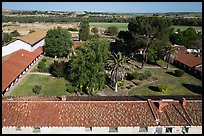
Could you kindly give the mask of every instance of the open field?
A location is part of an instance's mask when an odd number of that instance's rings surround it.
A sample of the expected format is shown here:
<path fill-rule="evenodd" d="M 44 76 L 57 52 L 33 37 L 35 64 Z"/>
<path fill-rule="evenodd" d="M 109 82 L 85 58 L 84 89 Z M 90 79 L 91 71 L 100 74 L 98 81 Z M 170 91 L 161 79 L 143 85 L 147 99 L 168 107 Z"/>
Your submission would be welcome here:
<path fill-rule="evenodd" d="M 37 30 L 39 29 L 48 30 L 58 26 L 64 28 L 68 29 L 69 28 L 78 28 L 79 23 L 75 22 L 77 23 L 66 23 L 62 24 L 58 23 L 15 23 L 17 24 L 10 23 L 12 24 L 6 23 L 2 23 L 2 28 L 3 32 L 9 32 L 9 33 L 15 30 L 17 30 L 21 35 L 25 35 L 29 33 L 30 30 Z"/>
<path fill-rule="evenodd" d="M 42 86 L 42 89 L 40 94 L 38 95 L 43 96 L 56 96 L 67 95 L 68 92 L 66 92 L 66 84 L 69 82 L 63 78 L 60 78 L 58 79 L 54 77 L 43 75 L 33 75 L 29 74 L 31 75 L 27 75 L 23 81 L 12 91 L 11 95 L 24 96 L 32 96 L 37 95 L 32 92 L 32 87 L 33 89 L 34 85 L 38 85 Z"/>
<path fill-rule="evenodd" d="M 105 29 L 111 26 L 116 26 L 119 30 L 119 31 L 123 30 L 127 30 L 128 23 L 99 23 L 95 22 L 97 23 L 90 23 L 89 22 L 90 26 L 100 28 L 105 28 Z"/>
<path fill-rule="evenodd" d="M 60 27 L 68 29 L 69 28 L 75 28 L 79 29 L 79 22 L 74 22 L 76 23 L 14 23 L 2 23 L 2 28 L 3 32 L 9 32 L 9 33 L 15 30 L 19 30 L 18 31 L 21 35 L 25 35 L 29 33 L 30 30 L 36 30 L 40 29 L 47 30 L 60 26 Z M 94 27 L 96 27 L 98 28 L 100 33 L 101 33 L 106 29 L 111 26 L 116 26 L 119 30 L 120 31 L 126 31 L 127 29 L 128 23 L 100 23 L 94 22 L 96 23 L 89 23 L 90 25 L 90 29 Z M 175 27 L 175 32 L 178 29 L 182 30 L 181 31 L 185 30 L 190 26 L 172 26 Z M 202 27 L 194 26 L 192 27 L 196 30 L 202 30 Z"/>
<path fill-rule="evenodd" d="M 175 27 L 175 32 L 178 28 L 179 29 L 182 31 L 186 30 L 187 28 L 192 27 L 190 26 L 172 26 Z M 198 26 L 192 26 L 195 30 L 202 30 L 202 27 Z"/>

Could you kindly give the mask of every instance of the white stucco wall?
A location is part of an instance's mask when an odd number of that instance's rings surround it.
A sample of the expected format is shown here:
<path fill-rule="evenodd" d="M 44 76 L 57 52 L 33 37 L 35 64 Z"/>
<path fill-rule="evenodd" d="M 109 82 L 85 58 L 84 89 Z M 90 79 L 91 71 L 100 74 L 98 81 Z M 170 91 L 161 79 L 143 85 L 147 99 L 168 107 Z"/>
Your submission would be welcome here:
<path fill-rule="evenodd" d="M 31 50 L 32 52 L 40 46 L 44 46 L 45 42 L 45 40 L 43 39 L 40 41 L 31 48 Z"/>
<path fill-rule="evenodd" d="M 41 127 L 40 129 L 40 133 L 36 133 L 39 134 L 155 134 L 156 128 L 156 126 L 151 126 L 153 127 L 148 127 L 148 132 L 139 132 L 139 127 L 118 127 L 118 132 L 109 132 L 109 127 L 92 127 L 92 131 L 87 131 L 86 132 L 85 127 Z M 21 131 L 16 131 L 16 127 L 3 127 L 2 130 L 2 134 L 35 134 L 35 132 L 33 132 L 33 127 L 21 127 Z M 162 134 L 183 134 L 182 131 L 182 126 L 172 126 L 173 128 L 172 133 L 166 133 L 166 127 L 162 126 Z M 186 134 L 202 134 L 202 126 L 194 127 L 195 126 L 189 128 L 189 133 Z"/>
<path fill-rule="evenodd" d="M 2 57 L 10 54 L 21 49 L 24 49 L 28 51 L 31 51 L 31 45 L 24 42 L 20 40 L 17 40 L 3 47 L 2 48 Z"/>

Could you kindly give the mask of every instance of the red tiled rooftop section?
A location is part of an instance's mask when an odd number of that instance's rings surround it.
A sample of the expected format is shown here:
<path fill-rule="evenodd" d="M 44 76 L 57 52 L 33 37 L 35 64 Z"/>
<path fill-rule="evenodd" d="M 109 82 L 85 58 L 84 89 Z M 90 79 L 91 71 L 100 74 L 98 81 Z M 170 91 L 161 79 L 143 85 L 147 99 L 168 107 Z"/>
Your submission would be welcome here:
<path fill-rule="evenodd" d="M 200 126 L 202 123 L 202 102 L 196 102 L 196 103 L 192 101 L 190 102 L 191 101 L 187 101 L 187 103 L 185 107 L 184 107 L 186 110 L 191 119 L 192 122 L 194 126 Z"/>
<path fill-rule="evenodd" d="M 163 108 L 163 112 L 159 112 L 159 106 L 158 102 L 152 102 L 154 103 L 153 106 L 152 106 L 155 112 L 159 117 L 159 121 L 161 126 L 188 126 L 192 125 L 197 126 L 201 126 L 202 124 L 202 110 L 201 105 L 202 107 L 202 101 L 200 100 L 197 101 L 192 99 L 190 103 L 187 99 L 187 105 L 183 108 L 190 110 L 195 108 L 195 111 L 201 111 L 200 112 L 199 114 L 196 114 L 196 112 L 193 113 L 195 114 L 191 114 L 189 111 L 189 114 L 186 115 L 184 110 L 183 109 L 181 104 L 177 101 L 167 102 L 169 104 Z M 193 117 L 189 120 L 188 117 L 189 115 Z M 195 120 L 192 122 L 197 122 L 191 124 L 192 120 Z M 197 105 L 197 107 L 195 106 L 193 105 Z"/>
<path fill-rule="evenodd" d="M 90 126 L 94 127 L 111 126 L 155 126 L 156 122 L 153 116 L 147 103 L 146 102 L 118 101 L 85 101 L 57 101 L 59 102 L 53 101 L 37 101 L 39 102 L 33 101 L 30 102 L 26 101 L 14 101 L 12 102 L 2 102 L 2 126 Z"/>
<path fill-rule="evenodd" d="M 17 37 L 16 39 L 22 40 L 23 41 L 32 45 L 44 38 L 46 35 L 46 31 L 44 30 L 38 30 L 34 32 L 26 35 L 25 36 Z"/>
<path fill-rule="evenodd" d="M 34 52 L 30 52 L 23 49 L 21 49 L 9 55 L 7 58 L 3 59 L 2 64 L 2 91 L 4 91 L 9 84 L 13 82 L 20 73 L 33 61 L 36 57 L 42 53 L 42 47 L 37 48 Z"/>
<path fill-rule="evenodd" d="M 190 67 L 192 67 L 196 66 L 200 64 L 202 64 L 202 59 L 200 57 L 196 57 L 196 56 L 192 54 L 180 53 L 180 51 L 177 55 L 176 60 Z"/>

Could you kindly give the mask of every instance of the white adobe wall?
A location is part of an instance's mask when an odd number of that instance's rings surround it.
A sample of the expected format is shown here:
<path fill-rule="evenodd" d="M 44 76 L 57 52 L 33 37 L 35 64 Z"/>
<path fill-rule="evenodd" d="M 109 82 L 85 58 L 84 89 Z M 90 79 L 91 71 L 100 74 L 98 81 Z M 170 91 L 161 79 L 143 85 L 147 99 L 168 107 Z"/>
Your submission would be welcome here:
<path fill-rule="evenodd" d="M 109 127 L 92 127 L 92 131 L 85 131 L 85 127 L 41 127 L 40 129 L 40 133 L 36 133 L 39 134 L 154 134 L 156 130 L 156 126 L 151 126 L 153 127 L 148 127 L 148 132 L 139 132 L 139 127 L 118 127 L 118 132 L 109 132 Z M 3 127 L 2 130 L 2 134 L 34 134 L 33 131 L 33 127 L 21 127 L 21 131 L 16 131 L 16 127 Z M 202 134 L 202 126 L 198 126 L 198 127 L 191 126 L 189 129 L 189 133 L 186 134 Z M 172 133 L 167 133 L 170 134 L 183 134 L 182 131 L 182 126 L 172 126 L 173 128 Z M 167 134 L 166 131 L 166 127 L 163 126 L 162 129 L 162 134 Z"/>
<path fill-rule="evenodd" d="M 40 46 L 44 46 L 45 42 L 45 40 L 43 38 L 41 41 L 34 45 L 31 49 L 32 52 Z"/>
<path fill-rule="evenodd" d="M 31 45 L 24 42 L 20 40 L 17 40 L 3 47 L 2 48 L 2 57 L 10 54 L 21 49 L 24 49 L 28 51 L 31 51 Z"/>
<path fill-rule="evenodd" d="M 189 129 L 189 133 L 187 134 L 196 134 L 194 133 L 198 134 L 202 134 L 202 126 L 191 126 Z"/>

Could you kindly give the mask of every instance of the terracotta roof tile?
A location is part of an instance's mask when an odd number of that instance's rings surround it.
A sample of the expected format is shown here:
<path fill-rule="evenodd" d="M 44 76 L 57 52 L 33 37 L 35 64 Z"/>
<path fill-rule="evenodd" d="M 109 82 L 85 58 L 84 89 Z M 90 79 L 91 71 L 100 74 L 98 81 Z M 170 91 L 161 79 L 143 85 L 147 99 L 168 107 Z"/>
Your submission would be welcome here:
<path fill-rule="evenodd" d="M 147 103 L 143 102 L 102 102 L 78 101 L 70 102 L 72 101 L 60 102 L 55 101 L 51 102 L 34 102 L 16 101 L 14 102 L 3 102 L 2 107 L 3 114 L 2 116 L 3 120 L 2 122 L 2 126 L 148 126 L 152 126 L 157 125 L 151 113 Z"/>
<path fill-rule="evenodd" d="M 16 78 L 35 58 L 43 52 L 42 49 L 41 45 L 40 47 L 33 52 L 30 52 L 23 49 L 17 51 L 11 54 L 5 59 L 3 60 L 2 65 L 2 93 L 8 86 L 8 85 L 12 83 Z"/>
<path fill-rule="evenodd" d="M 4 99 L 2 103 L 2 126 L 90 126 L 94 127 L 111 126 L 156 126 L 157 124 L 149 105 L 147 101 L 143 100 L 129 101 L 57 101 L 53 101 L 53 99 L 49 97 L 50 101 L 24 101 L 17 101 L 13 100 L 9 101 Z M 154 111 L 159 117 L 160 125 L 165 126 L 202 126 L 202 100 L 187 100 L 187 104 L 183 109 L 181 104 L 177 101 L 166 102 L 169 104 L 163 108 L 164 112 L 160 113 L 156 104 L 158 100 L 154 100 L 152 106 Z M 190 116 L 190 120 L 194 123 L 190 124 L 186 116 Z M 188 115 L 184 114 L 184 109 L 187 111 Z"/>
<path fill-rule="evenodd" d="M 36 31 L 27 35 L 20 37 L 15 38 L 21 40 L 27 43 L 32 45 L 44 38 L 46 35 L 46 31 L 44 30 L 40 30 Z"/>
<path fill-rule="evenodd" d="M 176 60 L 190 67 L 194 67 L 200 64 L 202 64 L 202 59 L 200 57 L 196 57 L 196 56 L 192 54 L 188 54 L 180 52 L 177 54 L 177 56 Z"/>

